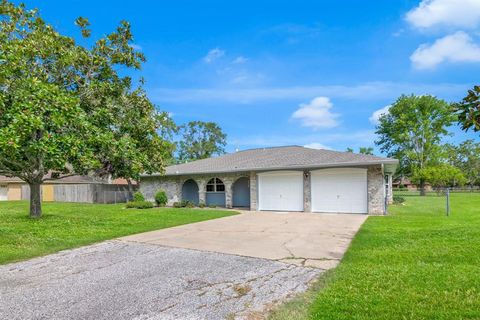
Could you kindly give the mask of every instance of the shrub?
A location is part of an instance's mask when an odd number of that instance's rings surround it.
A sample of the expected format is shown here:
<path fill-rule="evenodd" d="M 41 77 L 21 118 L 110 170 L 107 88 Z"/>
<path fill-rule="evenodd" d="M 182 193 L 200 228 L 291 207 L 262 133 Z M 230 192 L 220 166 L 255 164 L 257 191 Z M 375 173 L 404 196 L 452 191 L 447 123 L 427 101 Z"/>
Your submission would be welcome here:
<path fill-rule="evenodd" d="M 157 205 L 158 206 L 162 206 L 162 207 L 166 205 L 168 200 L 166 193 L 164 190 L 159 190 L 155 195 L 155 201 Z"/>
<path fill-rule="evenodd" d="M 134 202 L 138 202 L 145 201 L 145 199 L 143 195 L 140 191 L 136 191 L 138 192 L 135 192 L 133 196 L 133 200 Z"/>
<path fill-rule="evenodd" d="M 218 206 L 215 204 L 209 204 L 208 207 L 211 208 L 215 208 Z"/>
<path fill-rule="evenodd" d="M 186 201 L 184 206 L 188 208 L 192 208 L 195 207 L 195 203 L 194 203 L 190 201 Z"/>
<path fill-rule="evenodd" d="M 405 202 L 405 198 L 400 196 L 393 196 L 393 203 L 396 204 L 400 204 Z"/>
<path fill-rule="evenodd" d="M 127 208 L 131 208 L 144 209 L 153 208 L 153 203 L 148 201 L 130 201 L 132 202 L 128 202 L 126 205 Z"/>
<path fill-rule="evenodd" d="M 201 208 L 205 208 L 206 204 L 204 202 L 200 202 L 198 206 Z"/>
<path fill-rule="evenodd" d="M 188 207 L 186 208 L 191 208 L 195 207 L 195 203 L 192 202 L 188 200 L 181 200 L 183 201 L 173 203 L 173 207 L 177 208 Z"/>

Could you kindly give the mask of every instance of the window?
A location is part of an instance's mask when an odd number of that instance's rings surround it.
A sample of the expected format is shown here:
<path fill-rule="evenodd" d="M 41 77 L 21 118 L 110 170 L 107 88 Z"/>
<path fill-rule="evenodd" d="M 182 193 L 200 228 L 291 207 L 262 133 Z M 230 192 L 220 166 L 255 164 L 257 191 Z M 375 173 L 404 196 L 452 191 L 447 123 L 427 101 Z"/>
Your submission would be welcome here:
<path fill-rule="evenodd" d="M 207 183 L 206 190 L 208 192 L 224 192 L 225 190 L 225 186 L 222 181 L 218 178 L 213 178 Z"/>

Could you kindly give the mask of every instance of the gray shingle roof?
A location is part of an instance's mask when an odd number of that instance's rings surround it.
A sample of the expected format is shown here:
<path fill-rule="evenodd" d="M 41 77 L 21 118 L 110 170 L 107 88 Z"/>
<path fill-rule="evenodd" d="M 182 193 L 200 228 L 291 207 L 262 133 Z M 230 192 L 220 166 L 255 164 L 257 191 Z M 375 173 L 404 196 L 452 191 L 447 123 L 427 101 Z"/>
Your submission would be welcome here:
<path fill-rule="evenodd" d="M 261 148 L 246 150 L 215 157 L 195 161 L 188 163 L 175 165 L 167 167 L 165 175 L 169 176 L 174 175 L 211 173 L 230 172 L 259 171 L 281 169 L 291 169 L 335 167 L 358 165 L 385 164 L 395 166 L 398 164 L 398 160 L 394 159 L 354 153 L 348 152 L 342 152 L 320 149 L 312 149 L 299 146 L 286 146 L 282 147 Z"/>

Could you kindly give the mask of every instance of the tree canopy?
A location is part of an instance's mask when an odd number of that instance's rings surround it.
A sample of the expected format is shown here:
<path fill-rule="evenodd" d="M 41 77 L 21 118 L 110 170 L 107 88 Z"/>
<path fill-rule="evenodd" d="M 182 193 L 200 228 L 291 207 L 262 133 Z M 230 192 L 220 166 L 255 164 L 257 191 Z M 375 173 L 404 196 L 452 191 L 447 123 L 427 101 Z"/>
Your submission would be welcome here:
<path fill-rule="evenodd" d="M 415 171 L 412 176 L 412 181 L 417 183 L 422 180 L 430 183 L 434 188 L 439 189 L 443 187 L 463 186 L 467 181 L 461 170 L 453 166 L 448 164 L 442 163 L 442 164 L 426 167 Z"/>
<path fill-rule="evenodd" d="M 476 142 L 473 140 L 466 140 L 458 145 L 454 145 L 450 144 L 445 145 L 445 158 L 449 164 L 458 168 L 461 170 L 466 179 L 466 183 L 467 183 L 471 186 L 480 184 L 480 142 Z"/>
<path fill-rule="evenodd" d="M 17 177 L 29 184 L 31 191 L 31 203 L 30 216 L 37 217 L 41 216 L 40 186 L 45 180 L 72 174 L 85 174 L 92 171 L 127 178 L 137 178 L 141 172 L 162 171 L 165 161 L 172 154 L 173 146 L 166 138 L 174 127 L 173 123 L 166 113 L 158 112 L 146 96 L 140 84 L 134 89 L 131 77 L 121 75 L 118 68 L 138 70 L 145 59 L 142 53 L 134 50 L 130 44 L 133 39 L 129 23 L 123 20 L 115 31 L 96 41 L 89 47 L 81 46 L 72 38 L 60 34 L 41 18 L 37 10 L 27 10 L 24 5 L 18 5 L 2 0 L 0 6 L 0 146 L 0 174 Z M 83 37 L 89 38 L 90 34 L 88 19 L 78 18 L 76 22 Z"/>
<path fill-rule="evenodd" d="M 476 132 L 480 131 L 480 86 L 474 86 L 474 88 L 468 91 L 468 95 L 460 102 L 453 105 L 454 111 L 458 117 L 458 121 L 461 126 L 463 130 L 468 131 L 467 130 L 471 129 Z"/>
<path fill-rule="evenodd" d="M 379 137 L 375 142 L 379 146 L 381 151 L 387 153 L 388 156 L 397 158 L 400 162 L 400 172 L 403 174 L 412 174 L 428 167 L 439 163 L 441 150 L 440 145 L 441 139 L 445 136 L 449 134 L 447 128 L 451 125 L 455 118 L 451 112 L 450 105 L 445 101 L 429 95 L 418 96 L 412 95 L 409 96 L 403 95 L 396 100 L 389 110 L 389 112 L 381 116 L 376 131 Z M 422 194 L 424 193 L 424 186 L 425 180 L 421 177 L 419 181 Z"/>
<path fill-rule="evenodd" d="M 182 135 L 182 139 L 178 144 L 178 161 L 188 161 L 202 159 L 216 155 L 225 154 L 226 135 L 216 123 L 212 122 L 192 121 L 180 127 Z"/>

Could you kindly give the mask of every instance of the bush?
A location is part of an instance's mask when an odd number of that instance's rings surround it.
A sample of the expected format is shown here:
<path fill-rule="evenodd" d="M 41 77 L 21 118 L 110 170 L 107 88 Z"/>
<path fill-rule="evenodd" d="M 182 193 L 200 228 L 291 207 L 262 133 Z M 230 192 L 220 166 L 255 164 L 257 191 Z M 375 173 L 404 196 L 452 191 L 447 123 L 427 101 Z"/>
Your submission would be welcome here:
<path fill-rule="evenodd" d="M 153 208 L 153 203 L 148 201 L 131 201 L 126 204 L 126 208 L 130 208 L 145 209 Z"/>
<path fill-rule="evenodd" d="M 187 200 L 186 202 L 185 200 L 184 207 L 191 208 L 195 207 L 195 203 L 192 202 Z"/>
<path fill-rule="evenodd" d="M 157 205 L 158 206 L 162 206 L 162 207 L 166 205 L 168 200 L 166 193 L 164 190 L 161 190 L 156 193 L 154 198 Z"/>
<path fill-rule="evenodd" d="M 173 207 L 177 208 L 188 207 L 186 208 L 191 208 L 195 207 L 195 203 L 192 202 L 188 200 L 181 200 L 183 201 L 173 203 Z"/>
<path fill-rule="evenodd" d="M 198 206 L 201 208 L 205 208 L 206 204 L 204 202 L 200 202 Z"/>
<path fill-rule="evenodd" d="M 215 204 L 209 204 L 208 207 L 211 208 L 215 208 L 218 206 Z"/>
<path fill-rule="evenodd" d="M 400 196 L 393 196 L 393 203 L 396 204 L 400 204 L 405 202 L 405 198 Z"/>
<path fill-rule="evenodd" d="M 145 201 L 145 199 L 143 195 L 140 191 L 138 191 L 134 193 L 133 198 L 133 202 L 140 202 Z"/>

